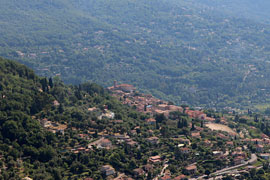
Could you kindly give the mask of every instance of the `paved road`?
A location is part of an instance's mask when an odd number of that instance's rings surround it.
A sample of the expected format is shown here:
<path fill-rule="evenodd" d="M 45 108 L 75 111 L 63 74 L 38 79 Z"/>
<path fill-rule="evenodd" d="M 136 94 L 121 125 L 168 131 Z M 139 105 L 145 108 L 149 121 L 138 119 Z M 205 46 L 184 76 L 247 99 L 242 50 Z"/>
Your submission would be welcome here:
<path fill-rule="evenodd" d="M 214 176 L 213 175 L 215 176 L 225 174 L 232 172 L 233 172 L 233 170 L 243 166 L 245 166 L 249 164 L 255 163 L 257 161 L 257 157 L 256 154 L 251 154 L 251 158 L 247 161 L 242 164 L 234 166 L 233 166 L 226 168 L 220 170 L 210 174 L 210 176 Z M 207 177 L 207 175 L 204 175 L 197 178 L 198 179 L 204 179 L 202 178 Z"/>
<path fill-rule="evenodd" d="M 158 180 L 158 178 L 163 176 L 165 173 L 165 171 L 168 166 L 168 164 L 164 164 L 164 166 L 161 171 L 161 172 L 158 176 L 153 179 L 154 180 Z"/>
<path fill-rule="evenodd" d="M 257 157 L 256 154 L 251 154 L 251 159 L 250 159 L 242 164 L 226 168 L 223 169 L 215 172 L 210 175 L 217 175 L 229 173 L 231 170 L 236 169 L 240 167 L 245 166 L 249 164 L 255 163 L 257 161 Z"/>

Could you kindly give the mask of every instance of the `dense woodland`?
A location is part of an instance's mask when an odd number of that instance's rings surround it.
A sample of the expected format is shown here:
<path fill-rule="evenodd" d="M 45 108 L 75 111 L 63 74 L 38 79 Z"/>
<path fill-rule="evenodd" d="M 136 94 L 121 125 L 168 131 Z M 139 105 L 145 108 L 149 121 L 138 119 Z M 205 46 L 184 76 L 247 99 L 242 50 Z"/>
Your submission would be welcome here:
<path fill-rule="evenodd" d="M 105 0 L 96 1 L 92 0 L 68 1 L 61 0 L 49 1 L 28 1 L 2 0 L 1 4 L 0 25 L 0 55 L 14 59 L 33 68 L 40 75 L 49 77 L 59 75 L 64 82 L 75 84 L 88 81 L 95 82 L 105 86 L 111 85 L 114 80 L 131 84 L 162 99 L 170 100 L 178 104 L 190 104 L 196 106 L 220 108 L 229 107 L 257 110 L 264 109 L 269 105 L 269 68 L 269 43 L 270 27 L 263 17 L 269 17 L 268 11 L 264 10 L 257 14 L 259 8 L 268 7 L 267 2 L 259 1 L 253 9 L 253 1 L 237 1 L 237 4 L 228 2 L 197 1 L 153 0 L 148 1 L 140 0 L 115 0 L 111 1 Z M 248 12 L 252 12 L 249 17 L 244 15 Z M 221 11 L 225 8 L 229 11 Z"/>

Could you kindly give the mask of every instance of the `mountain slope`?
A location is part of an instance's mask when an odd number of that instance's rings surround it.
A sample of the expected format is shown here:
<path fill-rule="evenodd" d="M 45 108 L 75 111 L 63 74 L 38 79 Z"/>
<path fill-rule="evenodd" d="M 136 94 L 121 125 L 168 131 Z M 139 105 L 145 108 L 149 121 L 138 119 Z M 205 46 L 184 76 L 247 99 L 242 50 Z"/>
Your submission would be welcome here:
<path fill-rule="evenodd" d="M 241 18 L 234 17 L 220 12 L 207 4 L 202 5 L 202 2 L 170 1 L 159 0 L 155 1 L 132 0 L 108 1 L 88 1 L 84 0 L 76 1 L 71 0 L 67 1 L 60 0 L 54 1 L 6 1 L 1 1 L 1 7 L 3 12 L 0 16 L 1 27 L 0 31 L 1 37 L 0 55 L 7 57 L 14 58 L 35 69 L 38 74 L 50 76 L 60 75 L 65 82 L 76 83 L 87 81 L 100 82 L 105 86 L 111 85 L 113 80 L 130 83 L 138 87 L 146 92 L 150 92 L 156 96 L 173 101 L 179 104 L 185 103 L 210 107 L 250 107 L 257 103 L 269 103 L 269 99 L 265 98 L 269 92 L 269 85 L 268 81 L 269 75 L 269 45 L 266 40 L 269 36 L 270 29 L 267 25 Z"/>
<path fill-rule="evenodd" d="M 101 87 L 95 84 L 83 84 L 79 87 L 62 85 L 64 84 L 57 79 L 47 82 L 46 78 L 41 78 L 35 75 L 34 72 L 25 66 L 12 61 L 0 58 L 0 155 L 0 179 L 8 180 L 13 179 L 22 179 L 28 176 L 34 179 L 74 179 L 92 177 L 95 179 L 103 179 L 99 168 L 111 159 L 104 160 L 102 150 L 95 149 L 87 153 L 80 153 L 76 154 L 72 149 L 80 147 L 87 147 L 88 143 L 96 139 L 98 133 L 102 131 L 109 126 L 113 126 L 112 130 L 127 132 L 132 128 L 141 123 L 144 116 L 138 113 L 132 109 L 122 105 L 120 102 L 113 98 Z M 104 107 L 108 107 L 110 111 L 114 111 L 117 118 L 124 119 L 121 125 L 113 124 L 107 118 L 100 120 L 96 117 L 103 113 Z M 81 138 L 79 134 L 88 133 L 91 129 L 95 134 L 89 134 L 89 139 Z M 93 113 L 88 110 L 89 107 L 94 107 L 98 110 Z M 113 155 L 114 151 L 106 151 L 107 156 Z M 125 163 L 130 163 L 127 159 Z"/>

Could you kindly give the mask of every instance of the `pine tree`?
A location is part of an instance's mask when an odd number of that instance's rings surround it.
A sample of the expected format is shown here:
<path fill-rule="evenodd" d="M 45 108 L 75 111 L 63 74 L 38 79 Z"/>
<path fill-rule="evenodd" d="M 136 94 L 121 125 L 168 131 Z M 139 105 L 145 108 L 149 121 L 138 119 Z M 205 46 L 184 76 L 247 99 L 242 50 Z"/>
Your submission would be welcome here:
<path fill-rule="evenodd" d="M 204 120 L 201 120 L 201 128 L 205 127 L 204 126 Z"/>
<path fill-rule="evenodd" d="M 234 120 L 235 122 L 239 122 L 239 115 L 236 115 Z"/>
<path fill-rule="evenodd" d="M 44 78 L 41 80 L 42 90 L 44 92 L 48 92 L 48 83 L 46 78 Z"/>
<path fill-rule="evenodd" d="M 179 120 L 178 119 L 177 127 L 179 128 L 183 128 L 183 123 Z"/>
<path fill-rule="evenodd" d="M 185 119 L 181 119 L 183 120 L 182 125 L 183 123 L 183 127 L 188 127 L 188 123 L 186 119 L 184 118 Z"/>
<path fill-rule="evenodd" d="M 61 102 L 58 108 L 58 111 L 60 114 L 64 112 L 64 108 L 62 103 Z"/>
<path fill-rule="evenodd" d="M 195 126 L 193 120 L 192 122 L 192 126 L 191 131 L 195 130 Z"/>

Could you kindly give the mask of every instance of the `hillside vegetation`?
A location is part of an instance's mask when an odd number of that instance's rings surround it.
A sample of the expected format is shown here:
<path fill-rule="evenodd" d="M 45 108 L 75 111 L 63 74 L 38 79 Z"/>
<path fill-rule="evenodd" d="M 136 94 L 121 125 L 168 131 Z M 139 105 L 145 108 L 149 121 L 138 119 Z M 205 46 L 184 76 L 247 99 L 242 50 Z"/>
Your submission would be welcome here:
<path fill-rule="evenodd" d="M 141 116 L 136 112 L 129 108 L 122 105 L 108 94 L 103 88 L 95 84 L 83 84 L 79 87 L 71 86 L 65 86 L 60 80 L 49 81 L 45 78 L 41 78 L 35 75 L 34 72 L 23 65 L 1 58 L 0 59 L 0 131 L 0 179 L 9 180 L 14 179 L 21 179 L 28 176 L 34 179 L 77 179 L 80 177 L 87 177 L 91 176 L 95 179 L 103 179 L 99 170 L 100 166 L 105 165 L 111 159 L 103 156 L 105 150 L 91 151 L 86 154 L 76 154 L 70 149 L 87 146 L 88 142 L 78 135 L 87 132 L 89 128 L 95 129 L 92 140 L 97 137 L 97 133 L 104 130 L 109 124 L 108 119 L 98 120 L 96 113 L 91 113 L 87 108 L 94 107 L 104 109 L 105 106 L 116 112 L 116 117 L 125 119 L 121 126 L 116 125 L 112 128 L 117 132 L 121 130 L 127 132 L 129 128 L 133 128 L 140 120 Z M 105 152 L 107 156 L 113 155 L 114 150 Z M 51 122 L 52 125 L 46 126 L 41 122 Z"/>
<path fill-rule="evenodd" d="M 76 84 L 87 81 L 97 82 L 104 86 L 112 85 L 113 80 L 132 84 L 144 91 L 163 99 L 170 100 L 178 104 L 189 104 L 198 106 L 224 108 L 224 107 L 249 108 L 256 109 L 254 105 L 263 103 L 269 104 L 269 52 L 270 48 L 268 41 L 270 33 L 270 27 L 262 21 L 236 16 L 228 10 L 239 12 L 233 10 L 234 5 L 226 11 L 222 11 L 222 2 L 214 4 L 210 1 L 178 1 L 152 0 L 148 1 L 140 0 L 102 0 L 98 1 L 90 0 L 84 0 L 76 1 L 72 0 L 38 1 L 33 0 L 27 1 L 3 0 L 1 4 L 0 27 L 0 55 L 15 59 L 33 68 L 38 74 L 49 76 L 61 75 L 64 82 Z M 250 0 L 247 3 L 239 0 L 238 4 L 244 4 L 250 8 L 252 4 Z M 266 8 L 268 4 L 264 4 Z"/>
<path fill-rule="evenodd" d="M 129 178 L 141 180 L 168 177 L 172 179 L 181 177 L 190 178 L 204 177 L 208 176 L 215 177 L 215 172 L 239 164 L 244 167 L 234 171 L 232 175 L 224 176 L 225 179 L 234 179 L 234 174 L 243 179 L 269 179 L 270 174 L 269 161 L 265 159 L 270 149 L 270 134 L 269 117 L 261 114 L 256 114 L 249 111 L 247 115 L 239 115 L 232 112 L 228 113 L 215 112 L 211 110 L 196 111 L 186 106 L 180 107 L 139 92 L 125 92 L 116 86 L 109 92 L 96 84 L 90 83 L 84 83 L 76 86 L 72 85 L 68 86 L 63 84 L 58 77 L 51 79 L 36 76 L 32 70 L 16 62 L 0 58 L 0 180 L 14 180 L 28 178 L 36 180 L 66 180 L 73 179 L 84 180 L 88 178 L 97 180 Z M 252 170 L 243 171 L 251 160 L 254 162 Z M 108 173 L 101 169 L 109 167 Z M 144 106 L 144 103 L 151 103 L 151 106 Z M 166 169 L 167 174 L 162 173 L 162 169 Z M 144 107 L 138 112 L 140 106 Z"/>

